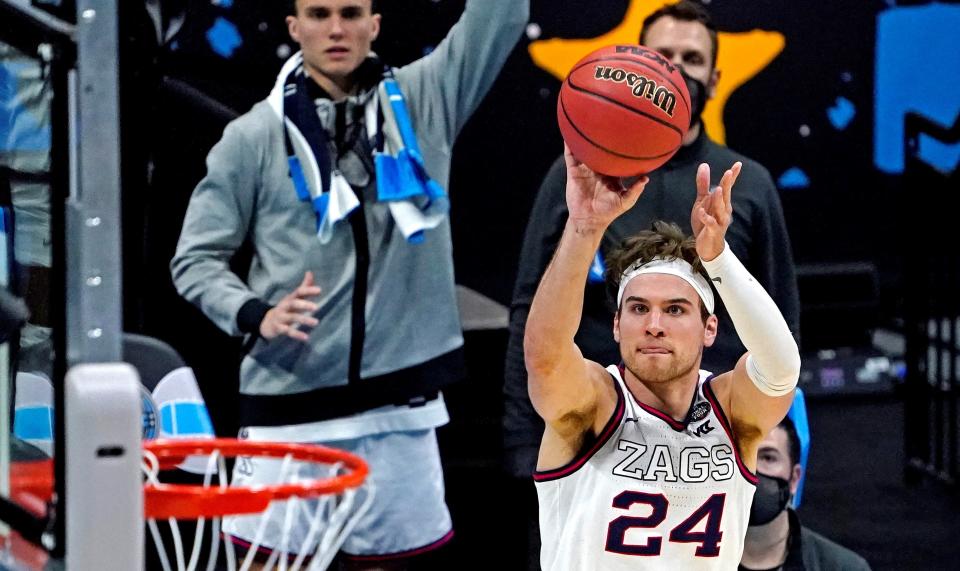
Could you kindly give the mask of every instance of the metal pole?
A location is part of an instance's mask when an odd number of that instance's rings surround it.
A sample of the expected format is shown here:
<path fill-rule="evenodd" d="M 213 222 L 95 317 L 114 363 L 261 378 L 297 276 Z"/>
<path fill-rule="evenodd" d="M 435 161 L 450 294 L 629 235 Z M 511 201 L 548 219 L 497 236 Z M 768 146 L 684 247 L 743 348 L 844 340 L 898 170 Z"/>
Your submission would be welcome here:
<path fill-rule="evenodd" d="M 76 143 L 73 159 L 77 183 L 72 187 L 67 209 L 67 301 L 68 363 L 115 362 L 121 360 L 121 287 L 120 158 L 118 42 L 118 0 L 77 0 L 77 98 L 74 139 Z"/>
<path fill-rule="evenodd" d="M 122 358 L 122 336 L 119 87 L 119 21 L 118 0 L 77 0 L 76 49 L 76 72 L 70 79 L 70 192 L 66 205 L 66 360 L 71 372 L 80 364 L 89 369 L 91 363 L 118 363 Z M 120 379 L 76 374 L 72 400 L 63 388 L 56 393 L 63 399 L 58 403 L 57 486 L 66 493 L 58 499 L 56 556 L 66 556 L 67 566 L 78 571 L 114 568 L 134 569 L 142 564 L 142 510 L 124 509 L 110 513 L 105 522 L 85 498 L 102 497 L 106 487 L 118 484 L 82 476 L 95 473 L 100 464 L 114 460 L 81 454 L 108 419 L 94 423 L 82 395 L 108 381 L 120 395 L 124 386 Z M 138 462 L 122 462 L 123 468 L 113 472 L 119 481 L 134 482 L 139 491 Z M 104 530 L 131 530 L 126 541 L 112 544 L 98 532 Z M 124 457 L 139 456 L 139 439 L 133 439 L 123 445 Z M 120 498 L 128 508 L 143 499 L 141 495 Z M 137 405 L 128 412 L 140 416 Z M 114 438 L 123 439 L 130 435 L 116 433 Z M 74 430 L 65 430 L 72 422 Z"/>

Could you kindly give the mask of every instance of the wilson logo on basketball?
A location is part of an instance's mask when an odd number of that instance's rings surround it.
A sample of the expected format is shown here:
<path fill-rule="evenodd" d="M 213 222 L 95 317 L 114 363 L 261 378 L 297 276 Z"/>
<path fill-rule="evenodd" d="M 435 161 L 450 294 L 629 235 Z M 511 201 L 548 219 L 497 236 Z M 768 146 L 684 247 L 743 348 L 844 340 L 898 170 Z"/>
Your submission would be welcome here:
<path fill-rule="evenodd" d="M 655 81 L 637 73 L 629 72 L 623 69 L 597 65 L 595 73 L 595 79 L 617 83 L 624 83 L 631 87 L 633 95 L 639 98 L 643 97 L 652 101 L 655 106 L 665 112 L 669 117 L 673 117 L 676 103 L 676 94 L 665 86 L 657 84 Z"/>

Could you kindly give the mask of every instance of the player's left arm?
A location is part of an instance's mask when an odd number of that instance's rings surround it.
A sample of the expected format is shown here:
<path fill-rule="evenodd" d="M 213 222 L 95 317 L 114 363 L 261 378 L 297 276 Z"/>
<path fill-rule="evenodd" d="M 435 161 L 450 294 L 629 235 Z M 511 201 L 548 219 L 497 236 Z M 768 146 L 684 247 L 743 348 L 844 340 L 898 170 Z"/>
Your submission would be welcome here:
<path fill-rule="evenodd" d="M 725 243 L 724 236 L 732 218 L 732 189 L 742 165 L 738 162 L 722 176 L 719 187 L 709 190 L 709 166 L 701 165 L 697 178 L 698 193 L 691 217 L 698 253 L 733 322 L 737 332 L 748 351 L 731 372 L 720 376 L 711 384 L 732 426 L 734 437 L 748 467 L 755 468 L 756 447 L 769 431 L 781 421 L 791 405 L 800 370 L 800 358 L 797 344 L 783 316 L 772 298 L 750 274 Z"/>

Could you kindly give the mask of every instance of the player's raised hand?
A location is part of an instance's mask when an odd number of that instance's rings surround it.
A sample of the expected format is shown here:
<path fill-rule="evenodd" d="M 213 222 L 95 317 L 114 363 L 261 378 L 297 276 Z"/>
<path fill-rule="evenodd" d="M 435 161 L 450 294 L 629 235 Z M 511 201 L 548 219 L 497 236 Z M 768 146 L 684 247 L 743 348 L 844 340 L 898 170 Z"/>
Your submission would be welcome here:
<path fill-rule="evenodd" d="M 282 298 L 278 304 L 268 311 L 260 325 L 260 333 L 262 337 L 268 340 L 284 335 L 300 341 L 306 342 L 309 338 L 309 333 L 303 329 L 309 329 L 318 325 L 318 320 L 310 314 L 318 310 L 318 305 L 309 299 L 318 296 L 321 292 L 321 288 L 315 285 L 312 272 L 307 271 L 301 283 L 294 291 Z"/>
<path fill-rule="evenodd" d="M 710 261 L 723 252 L 725 234 L 731 223 L 733 210 L 732 201 L 732 190 L 742 168 L 742 162 L 736 162 L 722 177 L 719 185 L 710 190 L 710 169 L 708 164 L 702 163 L 698 170 L 696 179 L 697 189 L 697 196 L 691 212 L 691 224 L 696 242 L 697 253 L 701 259 Z"/>
<path fill-rule="evenodd" d="M 641 177 L 629 187 L 625 187 L 619 178 L 598 174 L 575 158 L 567 146 L 564 151 L 567 170 L 566 198 L 570 219 L 579 223 L 600 227 L 605 227 L 620 215 L 630 209 L 637 201 L 649 179 L 645 176 Z"/>

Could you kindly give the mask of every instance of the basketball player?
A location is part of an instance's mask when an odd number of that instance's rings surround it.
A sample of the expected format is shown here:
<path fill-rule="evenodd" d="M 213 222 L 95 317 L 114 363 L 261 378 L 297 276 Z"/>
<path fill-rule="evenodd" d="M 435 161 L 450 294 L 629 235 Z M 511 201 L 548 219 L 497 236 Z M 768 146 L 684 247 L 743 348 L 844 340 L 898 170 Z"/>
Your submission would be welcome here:
<path fill-rule="evenodd" d="M 731 191 L 742 166 L 739 162 L 723 174 L 719 187 L 709 191 L 709 166 L 702 164 L 696 176 L 697 196 L 690 216 L 695 239 L 685 239 L 678 227 L 663 223 L 626 241 L 608 264 L 620 286 L 612 333 L 620 348 L 623 363 L 606 368 L 583 357 L 574 340 L 583 304 L 583 285 L 606 226 L 636 203 L 648 180 L 645 176 L 627 189 L 616 179 L 597 175 L 565 151 L 567 174 L 566 200 L 569 214 L 559 245 L 532 302 L 524 343 L 531 401 L 546 423 L 535 474 L 540 506 L 543 571 L 663 569 L 735 569 L 740 559 L 756 480 L 755 472 L 758 442 L 784 417 L 792 401 L 800 364 L 797 346 L 776 305 L 727 247 L 724 237 L 732 217 Z M 715 376 L 699 369 L 703 349 L 714 342 L 718 328 L 711 282 L 715 285 L 747 350 L 732 371 Z"/>

